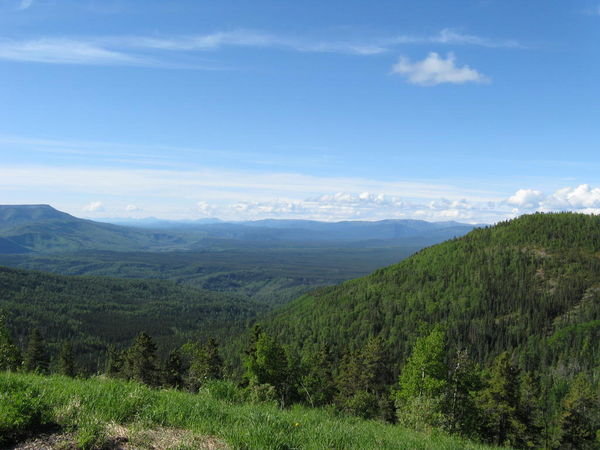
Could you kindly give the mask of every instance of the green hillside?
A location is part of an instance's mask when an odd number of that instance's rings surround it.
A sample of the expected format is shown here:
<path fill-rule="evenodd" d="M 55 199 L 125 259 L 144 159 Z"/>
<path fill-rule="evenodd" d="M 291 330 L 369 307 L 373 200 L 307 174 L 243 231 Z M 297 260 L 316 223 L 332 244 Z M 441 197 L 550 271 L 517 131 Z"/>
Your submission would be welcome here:
<path fill-rule="evenodd" d="M 30 271 L 17 270 L 0 267 L 0 310 L 6 311 L 10 326 L 17 342 L 23 343 L 32 328 L 38 328 L 49 343 L 51 352 L 55 355 L 60 344 L 67 340 L 73 343 L 79 364 L 86 373 L 102 370 L 107 346 L 111 344 L 120 347 L 128 345 L 135 335 L 142 331 L 150 333 L 162 349 L 175 347 L 190 339 L 203 339 L 214 337 L 222 341 L 241 331 L 260 313 L 266 310 L 264 306 L 239 297 L 182 286 L 167 281 L 127 280 L 97 277 L 69 277 Z"/>
<path fill-rule="evenodd" d="M 300 407 L 284 410 L 270 402 L 250 402 L 244 396 L 244 392 L 228 382 L 211 382 L 195 395 L 171 390 L 153 390 L 137 383 L 103 379 L 77 380 L 57 376 L 49 377 L 4 373 L 0 374 L 0 409 L 4 414 L 0 416 L 0 446 L 14 440 L 26 440 L 30 435 L 29 448 L 35 448 L 48 443 L 34 437 L 40 431 L 53 430 L 54 443 L 62 444 L 61 448 L 98 449 L 102 448 L 175 449 L 189 448 L 230 449 L 429 449 L 449 450 L 458 449 L 487 449 L 491 447 L 441 433 L 422 433 L 379 422 L 338 415 L 326 410 Z"/>
<path fill-rule="evenodd" d="M 377 271 L 369 276 L 317 291 L 298 299 L 272 315 L 264 324 L 266 329 L 276 334 L 285 342 L 302 349 L 327 341 L 341 354 L 363 344 L 369 336 L 381 336 L 397 370 L 405 359 L 416 338 L 435 324 L 445 324 L 451 348 L 468 348 L 479 363 L 485 363 L 504 350 L 515 350 L 525 369 L 550 369 L 569 376 L 581 370 L 597 371 L 600 364 L 600 349 L 594 344 L 600 340 L 600 217 L 565 213 L 530 215 L 483 229 L 477 229 L 465 236 L 423 250 L 398 264 Z"/>

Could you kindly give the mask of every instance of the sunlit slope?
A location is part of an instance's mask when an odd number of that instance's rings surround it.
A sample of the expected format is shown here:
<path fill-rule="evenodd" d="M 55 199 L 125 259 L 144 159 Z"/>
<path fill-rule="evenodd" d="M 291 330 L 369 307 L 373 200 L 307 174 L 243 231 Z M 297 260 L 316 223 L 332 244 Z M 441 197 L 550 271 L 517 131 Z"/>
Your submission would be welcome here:
<path fill-rule="evenodd" d="M 600 364 L 600 353 L 595 344 L 600 338 L 600 217 L 569 213 L 528 215 L 484 229 L 477 229 L 465 236 L 423 250 L 398 264 L 378 270 L 371 275 L 301 297 L 271 316 L 264 326 L 288 343 L 301 348 L 310 348 L 314 343 L 327 342 L 340 354 L 363 343 L 370 334 L 383 336 L 393 363 L 401 364 L 418 335 L 430 325 L 440 323 L 446 327 L 451 349 L 468 348 L 475 358 L 483 363 L 504 350 L 514 350 L 526 368 L 551 368 L 569 375 L 581 369 L 590 369 Z"/>

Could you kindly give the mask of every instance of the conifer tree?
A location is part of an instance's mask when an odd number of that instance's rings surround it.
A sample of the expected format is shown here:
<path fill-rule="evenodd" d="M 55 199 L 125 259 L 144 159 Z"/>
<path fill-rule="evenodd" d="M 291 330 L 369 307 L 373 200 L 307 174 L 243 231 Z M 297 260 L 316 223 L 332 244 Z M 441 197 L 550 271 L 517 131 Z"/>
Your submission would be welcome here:
<path fill-rule="evenodd" d="M 286 353 L 284 349 L 276 340 L 276 339 L 261 331 L 254 345 L 254 352 L 247 353 L 247 357 L 245 362 L 246 368 L 245 376 L 251 385 L 259 385 L 268 384 L 274 387 L 283 404 L 286 400 L 285 395 L 288 390 L 288 361 Z"/>
<path fill-rule="evenodd" d="M 58 372 L 63 375 L 74 377 L 76 374 L 74 356 L 72 344 L 67 341 L 62 344 L 59 355 L 58 364 Z"/>
<path fill-rule="evenodd" d="M 204 346 L 197 343 L 188 343 L 183 346 L 182 350 L 188 361 L 188 368 L 185 383 L 188 390 L 195 392 L 208 380 L 215 379 L 221 379 L 223 375 L 223 361 L 219 353 L 217 342 L 211 338 Z"/>
<path fill-rule="evenodd" d="M 486 387 L 480 392 L 477 402 L 483 416 L 483 435 L 489 441 L 499 445 L 513 446 L 518 444 L 526 430 L 525 426 L 519 419 L 518 411 L 519 403 L 519 369 L 512 364 L 510 356 L 507 352 L 503 352 L 495 359 Z"/>
<path fill-rule="evenodd" d="M 116 349 L 113 345 L 109 345 L 107 349 L 107 353 L 105 367 L 105 374 L 112 378 L 124 377 L 124 356 L 123 352 Z"/>
<path fill-rule="evenodd" d="M 142 331 L 135 339 L 133 345 L 127 350 L 125 361 L 125 373 L 127 378 L 152 386 L 156 385 L 158 381 L 157 372 L 157 359 L 156 354 L 157 348 L 150 336 Z"/>
<path fill-rule="evenodd" d="M 562 431 L 561 448 L 570 449 L 596 449 L 600 447 L 600 442 L 596 439 L 600 437 L 600 410 L 598 390 L 593 388 L 588 378 L 584 373 L 580 373 L 573 381 L 571 385 L 568 393 L 563 400 L 561 420 Z"/>
<path fill-rule="evenodd" d="M 6 319 L 3 313 L 0 312 L 0 371 L 16 371 L 20 366 L 22 361 L 20 351 L 13 343 L 6 323 Z"/>
<path fill-rule="evenodd" d="M 26 351 L 25 353 L 23 366 L 25 371 L 29 372 L 46 373 L 48 368 L 48 358 L 45 344 L 39 331 L 37 328 L 33 328 L 30 333 L 28 338 Z"/>
<path fill-rule="evenodd" d="M 519 381 L 518 420 L 525 426 L 524 431 L 520 439 L 519 446 L 529 448 L 537 448 L 542 446 L 543 416 L 543 410 L 541 402 L 541 390 L 539 378 L 530 372 L 526 372 L 521 374 Z"/>
<path fill-rule="evenodd" d="M 165 386 L 177 389 L 181 388 L 183 385 L 183 362 L 180 354 L 178 350 L 172 350 L 170 353 L 164 365 L 162 372 L 162 384 Z"/>
<path fill-rule="evenodd" d="M 308 355 L 302 363 L 304 375 L 300 378 L 300 390 L 306 402 L 313 406 L 323 406 L 332 402 L 335 391 L 335 385 L 333 377 L 333 364 L 331 352 L 327 344 L 322 344 L 316 352 Z"/>
<path fill-rule="evenodd" d="M 223 379 L 223 360 L 220 355 L 219 350 L 218 344 L 214 338 L 210 338 L 204 348 L 207 364 L 206 379 Z"/>
<path fill-rule="evenodd" d="M 474 363 L 465 349 L 457 352 L 449 375 L 447 404 L 448 426 L 448 431 L 459 433 L 466 436 L 475 437 L 478 430 L 479 413 L 475 403 L 475 394 L 481 387 L 481 381 L 478 367 Z"/>

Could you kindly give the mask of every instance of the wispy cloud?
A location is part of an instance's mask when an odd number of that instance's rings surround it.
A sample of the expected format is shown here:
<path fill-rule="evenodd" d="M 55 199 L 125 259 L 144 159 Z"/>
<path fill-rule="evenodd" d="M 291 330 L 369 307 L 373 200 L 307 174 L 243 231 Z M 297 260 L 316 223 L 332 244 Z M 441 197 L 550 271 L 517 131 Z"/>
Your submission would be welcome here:
<path fill-rule="evenodd" d="M 27 9 L 31 7 L 33 3 L 33 0 L 20 0 L 19 4 L 16 9 L 23 10 Z"/>
<path fill-rule="evenodd" d="M 425 86 L 432 86 L 445 83 L 460 84 L 471 82 L 479 83 L 488 82 L 489 80 L 486 76 L 466 65 L 460 67 L 456 65 L 455 56 L 450 52 L 445 59 L 432 51 L 426 58 L 420 61 L 411 62 L 408 58 L 402 57 L 399 60 L 392 68 L 392 73 L 405 76 L 410 83 Z"/>
<path fill-rule="evenodd" d="M 280 49 L 280 50 L 310 53 L 334 53 L 364 56 L 376 55 L 392 51 L 401 46 L 425 44 L 454 45 L 470 45 L 497 48 L 518 48 L 522 47 L 517 41 L 493 39 L 466 34 L 450 29 L 444 29 L 437 34 L 430 36 L 401 35 L 381 38 L 363 38 L 316 39 L 309 37 L 288 36 L 250 30 L 219 31 L 214 33 L 180 36 L 117 36 L 70 38 L 66 37 L 44 37 L 36 39 L 20 40 L 0 39 L 0 59 L 16 61 L 61 64 L 104 65 L 124 65 L 178 67 L 206 69 L 216 69 L 215 65 L 187 66 L 179 65 L 168 56 L 174 53 L 215 51 L 227 48 Z M 23 5 L 29 4 L 31 0 L 23 1 Z"/>
<path fill-rule="evenodd" d="M 0 40 L 0 59 L 24 62 L 32 62 L 56 64 L 110 65 L 148 65 L 151 61 L 135 56 L 108 49 L 89 42 L 66 39 L 43 38 L 41 39 L 24 41 Z"/>

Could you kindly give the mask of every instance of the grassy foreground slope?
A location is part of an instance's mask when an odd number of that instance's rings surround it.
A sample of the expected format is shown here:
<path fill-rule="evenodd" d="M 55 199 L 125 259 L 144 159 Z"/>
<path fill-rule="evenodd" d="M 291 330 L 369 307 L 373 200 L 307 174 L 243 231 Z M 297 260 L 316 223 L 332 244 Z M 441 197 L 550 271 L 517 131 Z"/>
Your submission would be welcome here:
<path fill-rule="evenodd" d="M 329 288 L 324 288 L 294 301 L 273 314 L 264 324 L 269 332 L 277 335 L 286 343 L 308 352 L 318 343 L 329 343 L 340 355 L 363 345 L 369 336 L 381 336 L 392 361 L 398 367 L 404 362 L 416 338 L 433 325 L 444 324 L 451 349 L 467 348 L 474 358 L 484 364 L 503 351 L 513 352 L 523 369 L 570 377 L 581 371 L 597 372 L 600 365 L 600 350 L 597 344 L 600 340 L 600 216 L 562 213 L 529 215 L 491 227 L 474 230 L 467 235 L 423 250 L 398 264 L 376 271 L 372 275 Z"/>
<path fill-rule="evenodd" d="M 139 440 L 151 430 L 158 429 L 161 434 L 168 434 L 168 428 L 188 433 L 185 438 L 190 448 L 200 448 L 203 441 L 210 440 L 213 448 L 268 449 L 487 449 L 491 447 L 438 433 L 419 433 L 384 423 L 337 415 L 325 410 L 300 407 L 283 410 L 272 404 L 250 403 L 245 399 L 241 390 L 226 382 L 216 382 L 206 385 L 197 395 L 169 390 L 153 390 L 135 383 L 97 378 L 84 380 L 77 380 L 56 376 L 48 377 L 0 372 L 0 445 L 20 439 L 50 425 L 58 426 L 61 431 L 71 431 L 79 448 L 99 448 L 110 443 L 113 430 L 125 427 L 130 430 L 131 442 L 137 448 L 155 448 L 152 442 L 135 442 L 137 429 Z"/>

